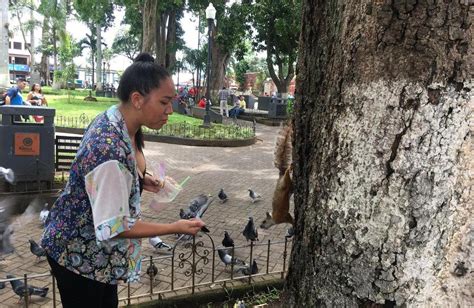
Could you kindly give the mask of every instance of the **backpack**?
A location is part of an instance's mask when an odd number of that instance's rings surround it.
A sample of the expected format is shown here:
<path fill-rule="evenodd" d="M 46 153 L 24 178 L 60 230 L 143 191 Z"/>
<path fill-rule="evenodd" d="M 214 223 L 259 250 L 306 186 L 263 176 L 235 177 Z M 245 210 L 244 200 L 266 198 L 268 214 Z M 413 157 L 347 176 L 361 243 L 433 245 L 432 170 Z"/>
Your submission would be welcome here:
<path fill-rule="evenodd" d="M 4 90 L 2 94 L 0 96 L 0 106 L 5 105 L 5 100 L 8 93 L 9 89 L 5 90 Z M 18 90 L 15 95 L 12 97 L 10 98 L 12 99 L 18 95 Z"/>

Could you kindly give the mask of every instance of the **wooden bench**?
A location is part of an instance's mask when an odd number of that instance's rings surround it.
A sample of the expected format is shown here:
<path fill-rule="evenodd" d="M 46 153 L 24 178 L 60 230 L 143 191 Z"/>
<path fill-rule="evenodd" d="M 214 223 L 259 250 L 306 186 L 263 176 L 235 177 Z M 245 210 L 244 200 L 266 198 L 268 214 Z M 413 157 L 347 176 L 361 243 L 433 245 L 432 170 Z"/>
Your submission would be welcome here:
<path fill-rule="evenodd" d="M 71 165 L 74 159 L 79 146 L 83 136 L 56 134 L 55 143 L 55 167 L 56 171 L 69 171 Z"/>

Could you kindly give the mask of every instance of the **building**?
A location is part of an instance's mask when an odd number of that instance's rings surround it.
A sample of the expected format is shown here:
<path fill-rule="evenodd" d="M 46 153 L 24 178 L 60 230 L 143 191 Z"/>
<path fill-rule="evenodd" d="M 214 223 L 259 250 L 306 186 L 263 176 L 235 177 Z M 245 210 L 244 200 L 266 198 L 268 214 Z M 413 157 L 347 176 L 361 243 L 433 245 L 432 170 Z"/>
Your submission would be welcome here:
<path fill-rule="evenodd" d="M 9 63 L 8 65 L 10 80 L 13 81 L 20 77 L 27 78 L 30 76 L 31 66 L 31 56 L 27 48 L 29 43 L 24 44 L 23 39 L 16 37 L 9 40 L 8 47 L 8 53 Z"/>

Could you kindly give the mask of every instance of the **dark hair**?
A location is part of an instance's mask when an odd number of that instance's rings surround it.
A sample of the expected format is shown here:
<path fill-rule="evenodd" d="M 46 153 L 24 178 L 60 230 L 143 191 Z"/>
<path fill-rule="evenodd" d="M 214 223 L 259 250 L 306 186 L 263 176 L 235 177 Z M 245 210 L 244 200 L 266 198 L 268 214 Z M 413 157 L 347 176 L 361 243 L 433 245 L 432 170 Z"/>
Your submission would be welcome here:
<path fill-rule="evenodd" d="M 20 78 L 17 78 L 17 82 L 26 82 L 26 78 L 22 77 L 18 77 Z"/>
<path fill-rule="evenodd" d="M 32 92 L 34 92 L 34 91 L 36 87 L 36 86 L 40 87 L 39 92 L 41 95 L 42 91 L 40 84 L 36 83 L 34 84 L 33 85 L 31 89 Z"/>
<path fill-rule="evenodd" d="M 148 53 L 140 53 L 135 59 L 133 63 L 126 69 L 120 79 L 119 85 L 117 89 L 117 95 L 122 103 L 130 103 L 130 95 L 134 92 L 138 92 L 144 96 L 148 95 L 153 89 L 157 89 L 161 86 L 161 81 L 171 77 L 170 75 L 164 67 L 154 62 L 154 58 Z M 142 129 L 140 127 L 135 136 L 135 144 L 140 152 L 144 147 L 144 142 Z"/>

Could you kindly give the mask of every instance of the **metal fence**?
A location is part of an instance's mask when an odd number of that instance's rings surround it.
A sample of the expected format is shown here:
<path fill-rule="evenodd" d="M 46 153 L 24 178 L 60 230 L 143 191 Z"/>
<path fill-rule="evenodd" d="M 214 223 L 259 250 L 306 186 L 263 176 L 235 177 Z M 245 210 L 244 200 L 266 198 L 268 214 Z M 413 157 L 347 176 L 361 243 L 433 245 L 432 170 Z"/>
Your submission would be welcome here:
<path fill-rule="evenodd" d="M 205 234 L 200 238 L 192 237 L 187 241 L 178 241 L 169 253 L 145 257 L 142 262 L 142 275 L 140 283 L 123 283 L 118 285 L 119 305 L 130 305 L 139 299 L 159 300 L 163 294 L 173 291 L 187 290 L 191 294 L 195 293 L 198 287 L 217 285 L 225 286 L 226 283 L 239 280 L 251 285 L 256 277 L 273 276 L 277 273 L 282 279 L 287 271 L 288 255 L 292 240 L 286 237 L 281 241 L 270 241 L 259 243 L 251 242 L 247 245 L 228 248 L 229 254 L 242 260 L 249 266 L 255 259 L 259 268 L 257 273 L 242 274 L 239 270 L 240 266 L 233 264 L 225 267 L 218 255 L 217 250 L 225 248 L 216 246 L 211 236 Z M 23 277 L 0 279 L 0 285 L 15 280 L 19 280 L 27 286 L 47 282 L 50 292 L 41 303 L 25 294 L 17 305 L 21 304 L 25 307 L 38 304 L 57 307 L 60 302 L 60 298 L 57 293 L 55 279 L 50 273 L 28 275 L 24 273 Z M 155 276 L 147 268 L 155 266 L 159 273 Z M 8 292 L 14 292 L 11 288 Z M 22 294 L 16 294 L 19 298 Z"/>
<path fill-rule="evenodd" d="M 160 130 L 152 130 L 144 127 L 143 129 L 144 133 L 152 135 L 177 137 L 181 138 L 200 139 L 217 139 L 230 140 L 251 138 L 255 136 L 256 128 L 255 122 L 243 121 L 244 120 L 226 118 L 223 124 L 213 124 L 211 129 L 185 122 L 169 124 L 164 125 Z M 61 127 L 85 129 L 93 119 L 84 114 L 80 116 L 69 117 L 67 116 L 55 116 L 55 124 L 57 127 Z"/>

